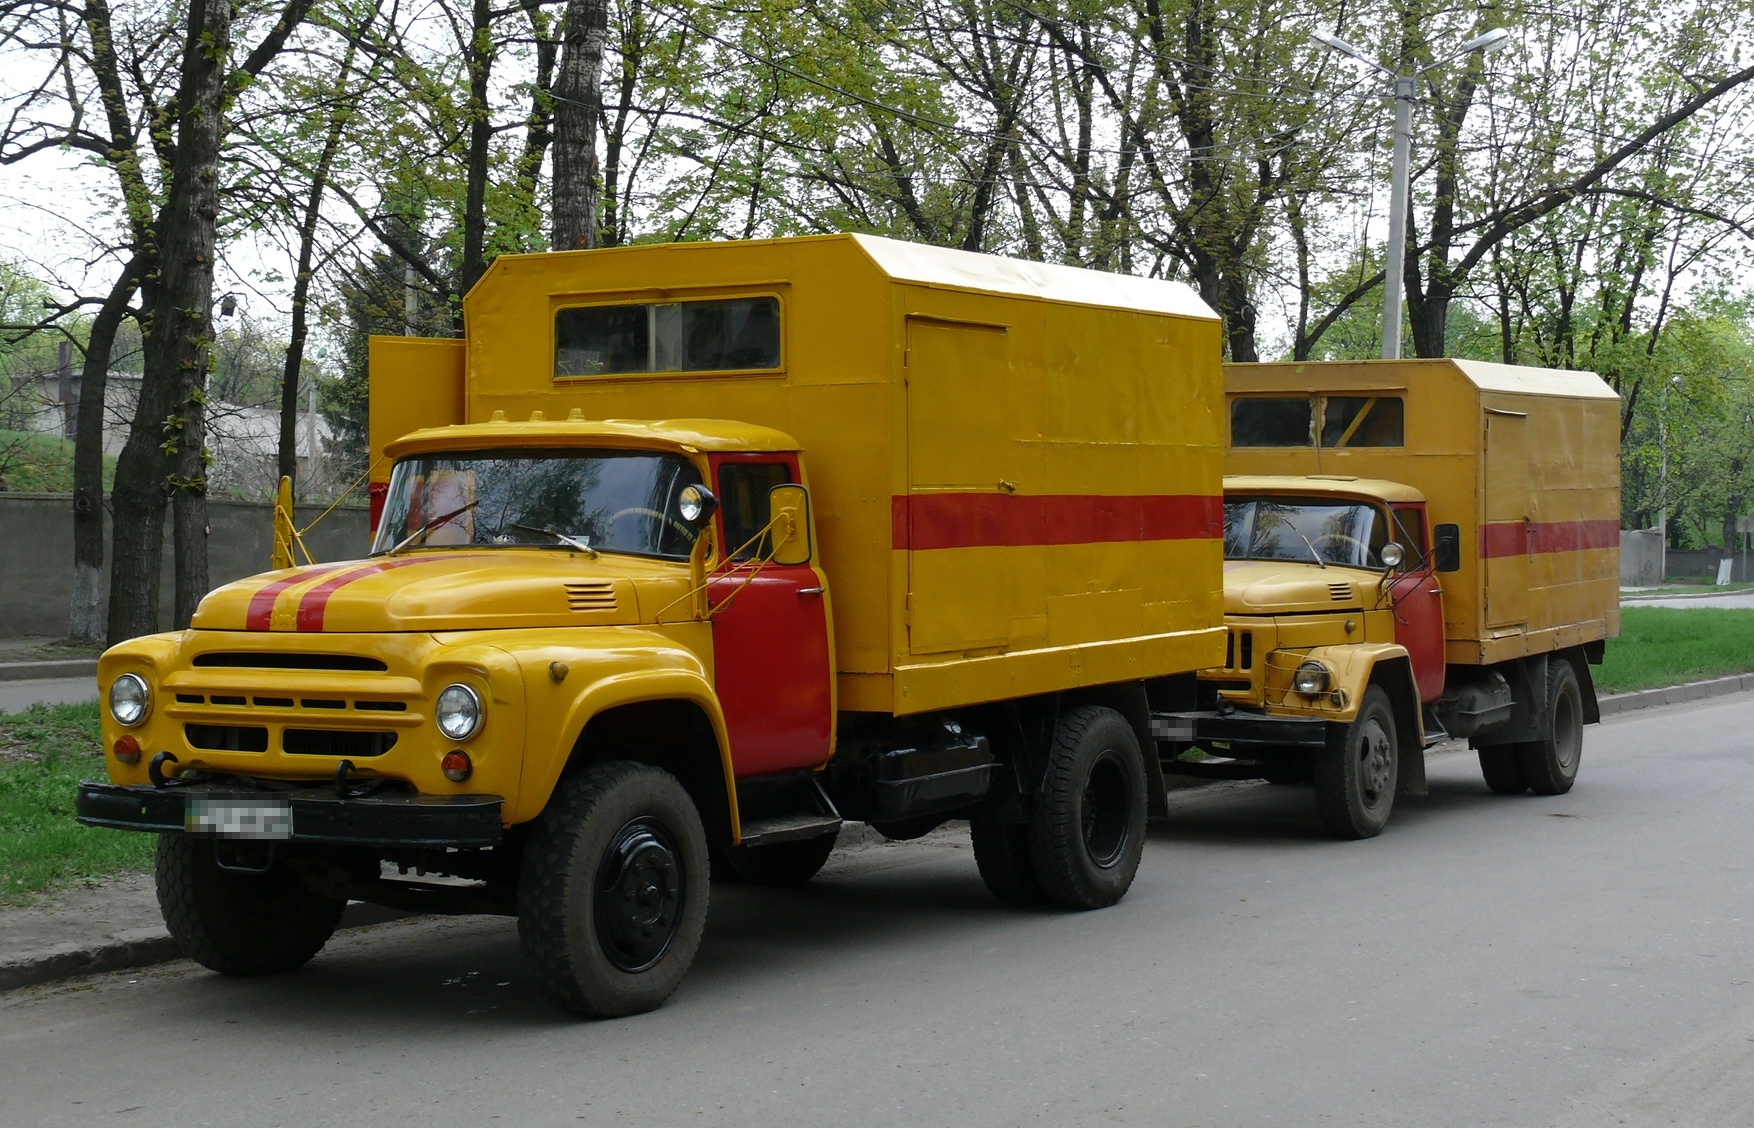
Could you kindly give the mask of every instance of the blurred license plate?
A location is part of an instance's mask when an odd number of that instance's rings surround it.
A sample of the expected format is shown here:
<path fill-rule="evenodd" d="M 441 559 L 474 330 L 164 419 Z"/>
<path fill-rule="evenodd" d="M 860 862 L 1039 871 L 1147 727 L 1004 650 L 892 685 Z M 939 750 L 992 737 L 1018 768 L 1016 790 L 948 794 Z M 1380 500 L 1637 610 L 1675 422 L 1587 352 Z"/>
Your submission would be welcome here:
<path fill-rule="evenodd" d="M 292 833 L 292 813 L 289 803 L 207 799 L 191 799 L 186 808 L 185 828 L 188 832 L 210 834 L 231 838 L 279 840 L 290 838 Z"/>

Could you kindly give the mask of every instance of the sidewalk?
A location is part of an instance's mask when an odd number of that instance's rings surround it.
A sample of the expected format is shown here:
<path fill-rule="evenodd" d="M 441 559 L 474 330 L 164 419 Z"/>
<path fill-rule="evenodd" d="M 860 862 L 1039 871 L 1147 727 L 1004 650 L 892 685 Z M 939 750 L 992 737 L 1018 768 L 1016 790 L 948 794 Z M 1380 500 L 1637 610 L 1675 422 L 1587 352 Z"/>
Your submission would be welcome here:
<path fill-rule="evenodd" d="M 149 966 L 182 958 L 162 924 L 151 875 L 129 874 L 100 885 L 63 891 L 48 900 L 24 907 L 0 909 L 0 992 L 95 973 Z M 1652 690 L 1603 697 L 1600 702 L 1603 718 L 1639 710 L 1754 691 L 1754 673 Z M 407 913 L 356 903 L 349 906 L 341 927 L 358 927 L 401 918 Z M 882 841 L 865 827 L 852 827 L 843 837 L 842 848 L 881 847 Z"/>
<path fill-rule="evenodd" d="M 95 678 L 99 647 L 74 645 L 60 639 L 32 637 L 0 638 L 0 682 L 39 681 L 52 679 Z M 91 695 L 96 698 L 95 684 Z"/>

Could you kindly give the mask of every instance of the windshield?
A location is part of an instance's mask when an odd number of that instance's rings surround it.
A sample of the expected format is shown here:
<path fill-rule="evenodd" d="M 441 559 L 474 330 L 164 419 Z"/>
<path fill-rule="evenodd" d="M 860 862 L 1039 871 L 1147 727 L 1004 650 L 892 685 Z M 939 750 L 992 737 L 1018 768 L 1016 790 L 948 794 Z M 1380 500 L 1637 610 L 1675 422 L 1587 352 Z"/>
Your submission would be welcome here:
<path fill-rule="evenodd" d="M 373 552 L 387 552 L 397 547 L 516 546 L 550 547 L 566 551 L 591 550 L 685 560 L 694 544 L 695 530 L 677 514 L 676 496 L 686 485 L 702 483 L 697 469 L 681 456 L 659 453 L 608 451 L 561 453 L 542 451 L 495 451 L 420 456 L 399 461 L 393 470 Z"/>
<path fill-rule="evenodd" d="M 1313 562 L 1382 570 L 1380 551 L 1388 542 L 1387 521 L 1376 508 L 1366 503 L 1338 502 L 1331 499 L 1258 498 L 1225 501 L 1225 558 L 1236 560 L 1277 560 Z"/>

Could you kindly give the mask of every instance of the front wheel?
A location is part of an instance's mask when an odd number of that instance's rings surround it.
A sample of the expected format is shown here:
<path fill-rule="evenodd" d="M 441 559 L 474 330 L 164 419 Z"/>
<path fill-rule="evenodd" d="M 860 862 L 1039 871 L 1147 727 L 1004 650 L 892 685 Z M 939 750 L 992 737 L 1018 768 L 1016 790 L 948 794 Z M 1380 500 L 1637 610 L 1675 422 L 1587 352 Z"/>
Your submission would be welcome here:
<path fill-rule="evenodd" d="M 287 971 L 305 964 L 322 949 L 339 924 L 346 900 L 312 894 L 281 864 L 271 864 L 264 873 L 241 872 L 220 867 L 214 840 L 167 832 L 159 837 L 155 858 L 156 891 L 167 929 L 186 956 L 213 971 L 232 976 L 254 976 Z"/>
<path fill-rule="evenodd" d="M 1146 776 L 1138 742 L 1131 725 L 1116 710 L 1096 705 L 1068 709 L 1058 719 L 1042 786 L 1026 830 L 1032 868 L 1045 900 L 1055 906 L 1083 910 L 1105 907 L 1118 902 L 1129 889 L 1142 856 L 1146 819 Z"/>
<path fill-rule="evenodd" d="M 596 764 L 578 776 L 562 781 L 537 823 L 525 848 L 517 895 L 520 945 L 548 992 L 566 1009 L 589 1017 L 618 1017 L 654 1009 L 674 992 L 692 963 L 703 933 L 707 911 L 710 866 L 705 833 L 693 801 L 675 778 L 655 767 L 624 760 Z"/>
<path fill-rule="evenodd" d="M 1319 815 L 1327 832 L 1341 839 L 1362 839 L 1376 836 L 1387 822 L 1393 807 L 1398 773 L 1398 742 L 1394 715 L 1388 694 L 1375 684 L 1366 690 L 1355 720 L 1318 752 L 1314 765 L 1314 783 Z"/>

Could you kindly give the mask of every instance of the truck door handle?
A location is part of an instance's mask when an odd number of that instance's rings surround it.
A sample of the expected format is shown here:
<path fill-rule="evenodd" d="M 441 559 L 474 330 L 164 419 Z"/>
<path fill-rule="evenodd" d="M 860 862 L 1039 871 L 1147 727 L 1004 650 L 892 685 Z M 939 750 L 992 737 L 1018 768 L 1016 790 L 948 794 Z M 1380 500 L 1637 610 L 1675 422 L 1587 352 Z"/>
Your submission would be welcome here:
<path fill-rule="evenodd" d="M 806 596 L 821 596 L 825 590 L 821 587 L 811 587 L 809 588 L 802 588 L 797 590 L 797 595 L 801 597 Z"/>

